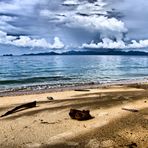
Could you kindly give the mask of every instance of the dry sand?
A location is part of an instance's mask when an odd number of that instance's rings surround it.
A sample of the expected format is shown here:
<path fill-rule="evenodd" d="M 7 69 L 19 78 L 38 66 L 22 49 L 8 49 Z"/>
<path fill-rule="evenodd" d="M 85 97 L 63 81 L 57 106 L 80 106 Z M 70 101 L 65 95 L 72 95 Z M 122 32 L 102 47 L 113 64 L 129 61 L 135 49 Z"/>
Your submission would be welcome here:
<path fill-rule="evenodd" d="M 0 97 L 0 115 L 4 114 L 7 111 L 18 105 L 36 100 L 37 102 L 37 107 L 20 111 L 12 114 L 6 117 L 0 118 L 0 148 L 5 148 L 9 147 L 11 148 L 24 147 L 22 148 L 31 147 L 40 147 L 75 148 L 75 147 L 82 148 L 84 147 L 89 148 L 100 148 L 104 147 L 117 148 L 124 147 L 130 148 L 130 146 L 134 147 L 143 148 L 148 148 L 148 84 L 141 85 L 128 85 L 113 86 L 101 88 L 90 89 L 90 91 L 73 91 L 75 90 L 59 92 L 28 95 L 12 96 L 4 97 Z M 89 109 L 91 114 L 94 118 L 90 120 L 84 121 L 80 121 L 72 120 L 68 115 L 70 108 L 81 109 Z M 122 110 L 123 107 L 130 109 L 137 109 L 139 112 L 133 112 Z M 51 96 L 55 99 L 53 101 L 49 101 L 46 96 Z"/>

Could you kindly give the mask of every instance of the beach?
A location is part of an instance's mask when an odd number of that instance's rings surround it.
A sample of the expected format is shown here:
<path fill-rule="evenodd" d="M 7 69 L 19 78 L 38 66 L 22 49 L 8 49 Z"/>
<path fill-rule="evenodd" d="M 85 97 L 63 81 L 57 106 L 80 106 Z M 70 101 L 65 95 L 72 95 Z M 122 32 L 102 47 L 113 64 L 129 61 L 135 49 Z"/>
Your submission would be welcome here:
<path fill-rule="evenodd" d="M 0 147 L 3 148 L 12 147 L 16 148 L 18 147 L 25 148 L 56 147 L 67 148 L 79 147 L 77 148 L 85 147 L 89 148 L 110 147 L 123 147 L 127 148 L 131 146 L 141 148 L 148 148 L 148 83 L 136 84 L 112 85 L 92 88 L 87 87 L 87 89 L 71 89 L 60 91 L 56 90 L 51 92 L 47 92 L 27 94 L 8 94 L 0 97 L 0 115 L 1 115 L 19 105 L 33 101 L 37 101 L 36 107 L 17 111 L 7 116 L 0 118 L 0 129 L 1 133 L 0 140 Z M 69 114 L 70 108 L 74 109 L 85 110 L 90 110 L 90 114 L 94 117 L 92 119 L 84 121 L 75 120 L 70 118 Z M 53 100 L 46 99 L 51 96 Z"/>

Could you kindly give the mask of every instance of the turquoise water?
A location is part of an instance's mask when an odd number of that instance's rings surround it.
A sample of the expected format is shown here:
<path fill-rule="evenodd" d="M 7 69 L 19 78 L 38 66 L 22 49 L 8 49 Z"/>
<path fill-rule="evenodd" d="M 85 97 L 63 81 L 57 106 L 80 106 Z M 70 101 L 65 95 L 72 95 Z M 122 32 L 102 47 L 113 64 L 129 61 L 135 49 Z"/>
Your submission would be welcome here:
<path fill-rule="evenodd" d="M 25 86 L 38 85 L 44 85 L 48 84 L 50 86 L 58 86 L 71 85 L 85 83 L 89 83 L 93 82 L 98 83 L 112 82 L 122 80 L 127 80 L 148 78 L 148 57 L 132 56 L 13 56 L 11 57 L 0 57 L 0 89 L 19 87 Z"/>

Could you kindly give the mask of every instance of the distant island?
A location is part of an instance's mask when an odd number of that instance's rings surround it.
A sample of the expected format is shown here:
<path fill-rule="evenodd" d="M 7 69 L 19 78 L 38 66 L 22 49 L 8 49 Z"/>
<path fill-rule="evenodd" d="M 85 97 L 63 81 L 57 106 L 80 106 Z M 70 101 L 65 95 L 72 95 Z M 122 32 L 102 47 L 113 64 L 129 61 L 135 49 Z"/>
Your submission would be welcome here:
<path fill-rule="evenodd" d="M 69 51 L 61 53 L 53 52 L 36 53 L 24 54 L 21 56 L 36 56 L 41 55 L 39 56 L 44 55 L 42 56 L 47 55 L 123 55 L 130 56 L 128 55 L 141 56 L 148 56 L 148 52 L 140 51 L 124 51 L 114 50 L 98 51 L 92 51 L 88 50 L 90 51 Z"/>
<path fill-rule="evenodd" d="M 13 54 L 5 54 L 2 56 L 13 56 Z"/>

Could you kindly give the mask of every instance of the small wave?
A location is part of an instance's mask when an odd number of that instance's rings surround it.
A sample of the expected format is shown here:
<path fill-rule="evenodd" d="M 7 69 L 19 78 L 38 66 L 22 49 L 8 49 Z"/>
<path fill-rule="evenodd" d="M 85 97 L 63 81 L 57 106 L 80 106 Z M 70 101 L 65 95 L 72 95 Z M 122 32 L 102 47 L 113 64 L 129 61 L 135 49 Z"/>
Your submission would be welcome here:
<path fill-rule="evenodd" d="M 73 78 L 61 76 L 52 76 L 50 77 L 35 77 L 23 79 L 11 80 L 0 80 L 0 85 L 16 84 L 24 84 L 33 83 L 42 82 L 57 81 L 64 80 L 62 81 L 66 80 L 70 80 Z"/>

